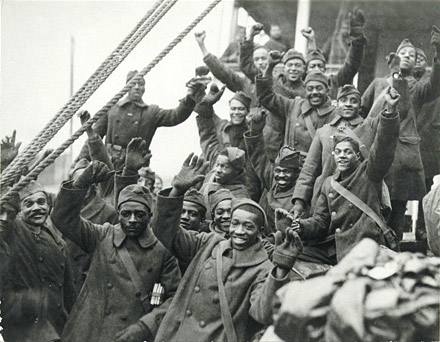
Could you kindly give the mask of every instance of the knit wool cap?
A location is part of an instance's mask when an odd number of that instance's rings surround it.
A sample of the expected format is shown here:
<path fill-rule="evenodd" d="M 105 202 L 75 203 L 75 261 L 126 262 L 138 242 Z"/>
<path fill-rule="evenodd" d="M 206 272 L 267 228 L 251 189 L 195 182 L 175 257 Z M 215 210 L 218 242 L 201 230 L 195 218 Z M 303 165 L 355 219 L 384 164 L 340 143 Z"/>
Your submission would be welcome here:
<path fill-rule="evenodd" d="M 41 184 L 38 182 L 34 180 L 32 180 L 25 188 L 20 191 L 19 192 L 20 200 L 22 201 L 26 198 L 36 193 L 41 192 L 45 195 L 48 201 L 50 200 L 49 196 L 48 195 Z"/>
<path fill-rule="evenodd" d="M 203 194 L 198 191 L 195 189 L 190 189 L 185 193 L 184 197 L 184 201 L 193 203 L 198 205 L 204 209 L 206 212 L 206 207 Z"/>
<path fill-rule="evenodd" d="M 233 198 L 232 201 L 232 207 L 231 214 L 233 214 L 235 210 L 236 210 L 241 207 L 247 205 L 255 208 L 259 211 L 260 211 L 263 216 L 264 224 L 263 231 L 267 226 L 267 217 L 265 212 L 261 206 L 257 203 L 250 199 L 246 198 Z"/>
<path fill-rule="evenodd" d="M 247 109 L 248 110 L 249 110 L 251 102 L 251 98 L 241 91 L 237 92 L 236 92 L 229 102 L 233 101 L 231 100 L 236 100 L 243 104 Z"/>
<path fill-rule="evenodd" d="M 300 153 L 298 152 L 286 145 L 281 148 L 276 159 L 275 160 L 275 165 L 278 166 L 285 168 L 294 169 L 298 169 L 300 166 Z"/>
<path fill-rule="evenodd" d="M 151 213 L 152 209 L 153 201 L 151 193 L 148 188 L 137 184 L 133 184 L 125 187 L 119 194 L 117 207 L 119 211 L 121 205 L 127 202 L 135 202 L 140 203 L 148 207 Z"/>
<path fill-rule="evenodd" d="M 221 202 L 225 200 L 232 200 L 233 196 L 230 190 L 226 189 L 219 189 L 218 191 L 212 192 L 212 193 L 208 195 L 209 206 L 211 210 L 213 213 L 217 205 Z"/>
<path fill-rule="evenodd" d="M 357 95 L 360 99 L 361 97 L 361 95 L 357 88 L 353 85 L 349 84 L 347 84 L 343 86 L 338 88 L 337 100 L 339 100 L 341 97 L 346 96 L 353 94 Z"/>
<path fill-rule="evenodd" d="M 245 152 L 242 150 L 236 147 L 227 147 L 226 149 L 228 156 L 229 161 L 234 168 L 239 169 L 243 169 L 245 165 Z"/>
<path fill-rule="evenodd" d="M 284 55 L 282 59 L 282 63 L 286 64 L 287 62 L 288 61 L 295 58 L 301 59 L 304 63 L 306 63 L 305 60 L 304 55 L 300 52 L 293 49 L 289 49 Z"/>
<path fill-rule="evenodd" d="M 428 60 L 428 59 L 424 51 L 420 48 L 416 48 L 417 55 L 419 55 L 423 56 L 426 61 Z"/>
<path fill-rule="evenodd" d="M 396 52 L 397 54 L 402 48 L 406 47 L 410 47 L 414 49 L 415 50 L 416 50 L 415 46 L 408 40 L 410 39 L 405 38 L 400 44 L 397 49 Z"/>
<path fill-rule="evenodd" d="M 326 60 L 324 56 L 320 50 L 318 48 L 317 50 L 313 50 L 308 53 L 306 58 L 306 62 L 307 64 L 312 60 L 313 60 L 317 59 L 323 61 L 325 64 L 326 62 Z"/>
<path fill-rule="evenodd" d="M 329 85 L 329 80 L 327 76 L 325 74 L 318 70 L 313 70 L 307 74 L 305 81 L 305 85 L 306 84 L 311 81 L 317 81 L 323 83 L 328 89 Z"/>
<path fill-rule="evenodd" d="M 142 167 L 138 172 L 139 176 L 153 181 L 154 183 L 155 179 L 155 172 L 152 171 L 150 167 Z"/>

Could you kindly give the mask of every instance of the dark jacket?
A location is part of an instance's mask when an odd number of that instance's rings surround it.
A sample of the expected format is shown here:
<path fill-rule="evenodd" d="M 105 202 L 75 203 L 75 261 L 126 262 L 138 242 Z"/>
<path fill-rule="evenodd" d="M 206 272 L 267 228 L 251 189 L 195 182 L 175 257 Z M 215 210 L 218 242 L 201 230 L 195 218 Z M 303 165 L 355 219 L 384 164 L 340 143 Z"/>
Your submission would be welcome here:
<path fill-rule="evenodd" d="M 263 196 L 260 201 L 260 204 L 264 210 L 267 216 L 268 224 L 266 228 L 265 235 L 275 232 L 275 208 L 282 208 L 288 211 L 292 210 L 292 197 L 294 186 L 287 190 L 283 191 L 278 188 L 273 177 L 274 166 L 265 155 L 264 152 L 265 147 L 262 135 L 252 135 L 251 130 L 245 133 L 245 140 L 248 154 L 251 162 L 265 189 Z"/>
<path fill-rule="evenodd" d="M 4 330 L 4 337 L 6 341 L 17 342 L 45 342 L 59 339 L 76 298 L 76 292 L 73 285 L 72 276 L 66 245 L 59 232 L 58 233 L 48 220 L 42 227 L 29 227 L 21 218 L 17 218 L 13 226 L 14 236 L 10 246 L 9 268 L 2 293 L 2 326 Z"/>
<path fill-rule="evenodd" d="M 256 81 L 258 98 L 261 104 L 270 111 L 272 115 L 286 118 L 286 124 L 284 144 L 289 146 L 294 149 L 301 152 L 307 153 L 310 147 L 315 132 L 308 130 L 305 120 L 305 116 L 309 116 L 315 130 L 332 120 L 335 107 L 331 103 L 330 98 L 319 108 L 312 107 L 308 101 L 298 97 L 293 100 L 277 94 L 273 91 L 273 78 L 267 78 L 257 77 Z"/>
<path fill-rule="evenodd" d="M 381 218 L 381 212 L 380 207 L 382 186 L 382 182 L 393 161 L 394 153 L 396 149 L 399 132 L 399 117 L 397 114 L 392 117 L 381 116 L 374 143 L 371 149 L 368 159 L 359 164 L 355 171 L 343 179 L 338 171 L 325 180 L 316 204 L 314 215 L 307 219 L 300 219 L 300 224 L 303 229 L 302 237 L 308 246 L 320 249 L 325 252 L 330 261 L 336 254 L 338 261 L 364 237 L 369 237 L 381 244 L 385 243 L 382 231 L 371 218 L 339 194 L 331 185 L 331 179 L 333 178 L 364 202 Z M 308 254 L 306 248 L 304 254 Z"/>
<path fill-rule="evenodd" d="M 191 262 L 183 278 L 172 304 L 163 320 L 156 337 L 156 341 L 226 341 L 225 327 L 222 321 L 216 271 L 216 254 L 220 244 L 224 243 L 223 264 L 223 277 L 227 301 L 233 321 L 238 341 L 245 341 L 250 339 L 258 323 L 267 325 L 272 321 L 271 303 L 276 290 L 289 281 L 287 276 L 283 279 L 277 279 L 272 276 L 273 265 L 269 260 L 267 254 L 260 242 L 243 251 L 239 251 L 232 249 L 230 240 L 226 240 L 216 233 L 205 233 L 193 234 L 179 228 L 180 213 L 182 209 L 183 197 L 177 198 L 168 198 L 169 189 L 159 192 L 157 209 L 153 216 L 154 220 L 153 225 L 155 234 L 174 255 L 180 259 Z"/>
<path fill-rule="evenodd" d="M 404 93 L 405 99 L 399 102 L 398 109 L 401 117 L 399 138 L 395 160 L 385 180 L 389 188 L 391 199 L 400 201 L 415 200 L 421 200 L 426 191 L 424 178 L 425 178 L 420 151 L 420 137 L 417 131 L 416 122 L 417 115 L 420 111 L 424 103 L 428 102 L 437 97 L 440 93 L 440 62 L 434 62 L 433 69 L 429 82 L 417 82 L 413 76 L 404 77 L 407 82 L 406 89 L 398 89 L 400 94 Z M 376 100 L 390 85 L 390 78 L 377 78 L 370 85 L 362 96 L 362 105 L 363 113 L 370 113 L 367 115 L 375 117 L 384 106 L 384 98 Z M 410 96 L 405 95 L 409 92 Z"/>
<path fill-rule="evenodd" d="M 334 134 L 342 135 L 346 134 L 345 126 L 352 130 L 361 125 L 364 119 L 360 116 L 347 122 L 338 113 L 336 109 L 336 116 L 327 124 L 317 130 L 298 178 L 293 193 L 292 200 L 299 199 L 303 200 L 308 205 L 310 205 L 310 213 L 312 214 L 323 183 L 326 178 L 334 173 L 336 167 L 332 153 L 334 144 Z"/>
<path fill-rule="evenodd" d="M 61 231 L 87 253 L 93 253 L 92 261 L 87 278 L 63 332 L 63 341 L 70 341 L 74 342 L 83 341 L 113 341 L 116 334 L 130 325 L 140 321 L 145 325 L 154 337 L 162 318 L 170 305 L 180 279 L 180 273 L 176 260 L 155 237 L 149 228 L 137 238 L 139 244 L 129 245 L 125 234 L 120 225 L 114 225 L 107 223 L 102 225 L 94 224 L 81 218 L 80 213 L 81 204 L 87 190 L 72 189 L 71 182 L 65 182 L 61 188 L 52 216 L 53 221 Z M 159 306 L 150 308 L 145 313 L 136 289 L 122 261 L 118 250 L 123 244 L 127 246 L 131 257 L 142 280 L 147 293 L 151 293 L 155 283 L 161 283 L 165 290 L 164 302 Z"/>

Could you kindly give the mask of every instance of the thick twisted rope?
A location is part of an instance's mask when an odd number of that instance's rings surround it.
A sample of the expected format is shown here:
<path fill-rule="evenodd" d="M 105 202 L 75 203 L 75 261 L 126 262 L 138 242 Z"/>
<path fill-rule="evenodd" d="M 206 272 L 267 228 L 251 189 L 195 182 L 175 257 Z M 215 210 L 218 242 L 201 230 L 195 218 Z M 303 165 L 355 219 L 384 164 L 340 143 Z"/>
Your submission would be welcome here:
<path fill-rule="evenodd" d="M 106 59 L 86 82 L 75 94 L 69 101 L 49 122 L 46 126 L 33 140 L 19 156 L 3 171 L 0 184 L 3 187 L 14 179 L 16 175 L 20 173 L 22 168 L 30 162 L 44 147 L 47 143 L 52 138 L 88 99 L 137 45 L 151 30 L 157 23 L 169 10 L 178 0 L 158 0 L 153 6 L 129 34 Z M 154 11 L 159 7 L 158 11 Z"/>
<path fill-rule="evenodd" d="M 59 156 L 90 127 L 100 118 L 113 106 L 136 84 L 150 71 L 179 43 L 180 43 L 187 34 L 218 4 L 223 0 L 215 0 L 210 3 L 210 5 L 189 25 L 165 48 L 143 69 L 134 76 L 110 101 L 68 139 L 59 147 L 48 156 L 25 177 L 17 183 L 5 194 L 1 197 L 1 201 L 8 201 L 13 193 L 17 193 L 29 184 L 29 182 L 37 178 L 40 173 L 48 166 L 53 163 L 58 156 Z"/>

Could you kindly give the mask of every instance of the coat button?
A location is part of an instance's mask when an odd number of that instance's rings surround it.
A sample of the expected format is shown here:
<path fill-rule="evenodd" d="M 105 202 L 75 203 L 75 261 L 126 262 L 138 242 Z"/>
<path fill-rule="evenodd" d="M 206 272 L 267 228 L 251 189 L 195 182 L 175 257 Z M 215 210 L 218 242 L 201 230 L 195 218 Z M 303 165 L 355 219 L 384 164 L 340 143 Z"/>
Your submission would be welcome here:
<path fill-rule="evenodd" d="M 214 297 L 212 300 L 213 303 L 215 304 L 219 303 L 219 298 L 218 297 Z"/>
<path fill-rule="evenodd" d="M 194 290 L 196 293 L 200 292 L 200 287 L 196 286 L 194 289 Z"/>
<path fill-rule="evenodd" d="M 354 206 L 351 202 L 349 205 L 349 209 L 350 207 L 351 209 L 355 207 Z"/>
<path fill-rule="evenodd" d="M 34 323 L 37 324 L 39 323 L 39 319 L 40 318 L 36 317 Z"/>
<path fill-rule="evenodd" d="M 202 328 L 206 326 L 206 325 L 205 321 L 200 321 L 199 325 L 201 326 L 199 327 L 203 327 Z"/>
<path fill-rule="evenodd" d="M 43 262 L 44 260 L 45 259 L 41 256 L 38 257 L 39 262 Z"/>
<path fill-rule="evenodd" d="M 328 196 L 331 198 L 334 198 L 334 195 L 331 191 Z"/>
<path fill-rule="evenodd" d="M 333 216 L 336 216 L 337 213 L 334 211 L 330 214 Z"/>
<path fill-rule="evenodd" d="M 61 308 L 61 304 L 59 303 L 57 304 L 57 308 L 61 309 L 59 308 Z"/>
<path fill-rule="evenodd" d="M 205 269 L 210 269 L 211 267 L 212 266 L 208 263 L 209 264 L 205 264 Z"/>
<path fill-rule="evenodd" d="M 112 289 L 113 288 L 113 284 L 111 283 L 107 283 L 107 287 L 108 289 Z"/>
<path fill-rule="evenodd" d="M 335 232 L 338 233 L 342 232 L 341 231 L 341 229 L 340 228 L 336 228 Z"/>
<path fill-rule="evenodd" d="M 298 141 L 294 141 L 294 144 L 297 145 L 298 145 Z"/>
<path fill-rule="evenodd" d="M 354 226 L 353 225 L 351 222 L 349 225 L 350 228 Z"/>
<path fill-rule="evenodd" d="M 228 276 L 227 279 L 227 281 L 232 282 L 233 277 L 232 276 Z"/>
<path fill-rule="evenodd" d="M 61 263 L 60 265 L 61 269 L 64 269 L 65 266 L 64 263 Z"/>
<path fill-rule="evenodd" d="M 192 314 L 191 310 L 187 310 L 186 313 L 187 316 L 191 316 Z"/>
<path fill-rule="evenodd" d="M 298 123 L 296 123 L 295 126 L 298 127 L 301 125 Z"/>

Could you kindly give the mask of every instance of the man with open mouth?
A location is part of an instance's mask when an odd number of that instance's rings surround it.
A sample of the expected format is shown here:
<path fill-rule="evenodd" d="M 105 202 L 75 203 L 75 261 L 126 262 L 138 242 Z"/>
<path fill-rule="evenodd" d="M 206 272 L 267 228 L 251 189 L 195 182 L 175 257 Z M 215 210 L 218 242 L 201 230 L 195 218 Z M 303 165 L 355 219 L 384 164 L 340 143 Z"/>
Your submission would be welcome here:
<path fill-rule="evenodd" d="M 27 187 L 20 192 L 20 215 L 14 220 L 9 220 L 8 229 L 11 236 L 9 247 L 9 260 L 8 271 L 2 281 L 3 285 L 2 294 L 2 323 L 5 339 L 12 342 L 51 341 L 59 340 L 68 316 L 76 298 L 76 293 L 73 283 L 72 273 L 67 252 L 67 247 L 59 232 L 48 219 L 51 206 L 51 197 L 38 182 L 32 181 Z M 12 216 L 6 210 L 6 215 Z"/>
<path fill-rule="evenodd" d="M 226 239 L 216 232 L 195 234 L 182 229 L 179 224 L 183 201 L 183 196 L 188 189 L 202 180 L 209 164 L 191 154 L 185 161 L 182 168 L 174 179 L 172 188 L 163 190 L 159 193 L 157 207 L 153 221 L 154 232 L 160 241 L 178 258 L 191 263 L 183 277 L 173 301 L 163 320 L 156 337 L 156 341 L 246 341 L 264 324 L 268 324 L 272 322 L 271 304 L 275 291 L 289 281 L 288 274 L 302 248 L 302 242 L 292 228 L 286 230 L 284 239 L 275 246 L 271 262 L 261 242 L 260 235 L 266 223 L 266 216 L 263 210 L 256 202 L 244 198 L 232 200 L 232 214 L 229 232 L 230 238 Z"/>
<path fill-rule="evenodd" d="M 320 192 L 313 215 L 309 218 L 297 220 L 292 226 L 300 230 L 300 237 L 308 243 L 299 259 L 310 262 L 323 263 L 333 265 L 349 252 L 360 240 L 366 237 L 372 238 L 380 244 L 391 247 L 390 242 L 397 242 L 388 240 L 387 229 L 381 210 L 382 182 L 393 161 L 399 135 L 399 115 L 396 111 L 400 96 L 395 89 L 391 88 L 385 96 L 387 107 L 380 115 L 376 136 L 367 159 L 362 160 L 359 142 L 346 135 L 335 135 L 334 139 L 333 156 L 336 167 L 335 173 L 325 179 Z"/>

